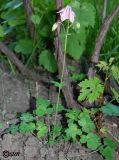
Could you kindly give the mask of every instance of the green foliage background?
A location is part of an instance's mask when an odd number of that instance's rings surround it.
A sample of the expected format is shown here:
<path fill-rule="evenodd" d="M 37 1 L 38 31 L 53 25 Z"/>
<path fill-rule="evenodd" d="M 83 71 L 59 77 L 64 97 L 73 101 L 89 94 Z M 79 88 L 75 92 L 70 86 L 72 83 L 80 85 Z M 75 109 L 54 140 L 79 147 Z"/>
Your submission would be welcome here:
<path fill-rule="evenodd" d="M 0 36 L 1 40 L 8 40 L 9 47 L 22 59 L 23 63 L 32 67 L 37 64 L 35 64 L 33 59 L 33 55 L 36 48 L 38 49 L 38 53 L 39 57 L 38 64 L 42 66 L 47 70 L 53 73 L 57 71 L 55 59 L 53 54 L 54 52 L 54 47 L 53 42 L 54 34 L 52 31 L 52 26 L 55 22 L 55 1 L 45 0 L 46 1 L 40 0 L 32 0 L 33 16 L 32 14 L 31 20 L 34 25 L 35 29 L 35 35 L 34 40 L 30 38 L 26 23 L 25 13 L 23 4 L 22 0 L 5 0 L 7 1 L 0 0 Z M 80 60 L 84 56 L 89 58 L 94 48 L 95 40 L 98 30 L 101 24 L 101 15 L 99 15 L 99 10 L 102 11 L 103 7 L 103 0 L 100 0 L 100 7 L 96 0 L 64 0 L 63 2 L 64 6 L 70 4 L 75 12 L 76 16 L 75 21 L 73 25 L 73 29 L 69 31 L 72 34 L 68 37 L 67 54 L 71 57 L 76 60 Z M 111 26 L 104 44 L 101 53 L 101 59 L 107 60 L 112 56 L 116 57 L 116 62 L 118 66 L 119 39 L 118 37 L 119 29 L 119 25 L 116 19 Z M 114 0 L 115 1 L 108 1 L 107 14 L 109 14 L 116 5 L 118 1 Z M 41 58 L 43 53 L 47 53 L 47 57 L 45 61 Z M 61 33 L 62 45 L 64 38 L 64 29 Z M 0 58 L 1 61 L 5 60 L 6 62 L 6 57 L 2 55 Z M 77 28 L 77 23 L 80 23 L 80 28 Z M 9 43 L 9 38 L 11 39 Z"/>

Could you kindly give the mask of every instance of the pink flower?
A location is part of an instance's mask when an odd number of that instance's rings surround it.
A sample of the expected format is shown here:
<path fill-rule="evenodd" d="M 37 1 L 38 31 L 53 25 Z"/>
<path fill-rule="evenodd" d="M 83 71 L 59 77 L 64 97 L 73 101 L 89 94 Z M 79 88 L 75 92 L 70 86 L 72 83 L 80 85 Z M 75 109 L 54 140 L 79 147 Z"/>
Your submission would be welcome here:
<path fill-rule="evenodd" d="M 62 22 L 66 20 L 69 20 L 72 24 L 74 22 L 75 14 L 72 10 L 72 9 L 68 4 L 65 8 L 61 9 L 58 13 L 60 13 L 60 17 Z"/>

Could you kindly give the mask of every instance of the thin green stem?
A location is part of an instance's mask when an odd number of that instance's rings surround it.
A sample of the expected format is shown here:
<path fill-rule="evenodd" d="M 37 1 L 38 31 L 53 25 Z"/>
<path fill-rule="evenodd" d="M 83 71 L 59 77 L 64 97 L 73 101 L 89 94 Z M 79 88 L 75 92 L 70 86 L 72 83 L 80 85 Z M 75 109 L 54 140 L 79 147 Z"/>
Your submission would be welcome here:
<path fill-rule="evenodd" d="M 14 66 L 8 57 L 8 62 L 10 66 L 12 72 L 15 76 L 16 72 Z"/>
<path fill-rule="evenodd" d="M 39 40 L 34 47 L 30 56 L 28 60 L 25 65 L 27 67 L 31 60 L 33 56 L 35 51 L 39 44 L 41 40 Z"/>
<path fill-rule="evenodd" d="M 63 84 L 64 75 L 65 67 L 66 59 L 67 45 L 69 31 L 70 25 L 69 26 L 69 22 L 68 20 L 68 24 L 65 37 L 65 41 L 64 52 L 63 63 L 61 76 L 60 83 L 61 85 L 59 85 L 58 94 L 56 106 L 55 117 L 54 124 L 54 128 L 55 130 L 55 126 L 57 122 L 57 112 L 60 98 L 61 90 L 62 82 Z M 53 132 L 53 141 L 55 139 L 54 130 Z"/>

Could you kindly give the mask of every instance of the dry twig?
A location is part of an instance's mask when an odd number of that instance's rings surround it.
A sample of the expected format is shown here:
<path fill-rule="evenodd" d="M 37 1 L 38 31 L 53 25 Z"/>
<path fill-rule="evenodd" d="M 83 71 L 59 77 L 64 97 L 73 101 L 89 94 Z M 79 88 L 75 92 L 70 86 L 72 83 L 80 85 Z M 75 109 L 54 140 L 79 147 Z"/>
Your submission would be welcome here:
<path fill-rule="evenodd" d="M 27 24 L 30 34 L 31 38 L 35 39 L 34 38 L 34 30 L 35 30 L 33 25 L 31 21 L 32 11 L 31 2 L 30 4 L 31 0 L 23 0 L 24 8 L 25 8 L 26 20 Z"/>

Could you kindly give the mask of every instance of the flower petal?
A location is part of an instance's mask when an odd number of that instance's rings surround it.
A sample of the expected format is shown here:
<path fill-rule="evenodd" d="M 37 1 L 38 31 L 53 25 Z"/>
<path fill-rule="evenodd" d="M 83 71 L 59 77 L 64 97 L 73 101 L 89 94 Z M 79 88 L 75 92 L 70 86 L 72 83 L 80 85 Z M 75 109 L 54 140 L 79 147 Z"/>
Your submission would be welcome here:
<path fill-rule="evenodd" d="M 68 4 L 66 7 L 62 9 L 58 12 L 56 13 L 60 13 L 60 17 L 62 22 L 66 20 L 69 20 L 72 24 L 74 22 L 75 14 L 72 10 L 72 9 Z"/>

